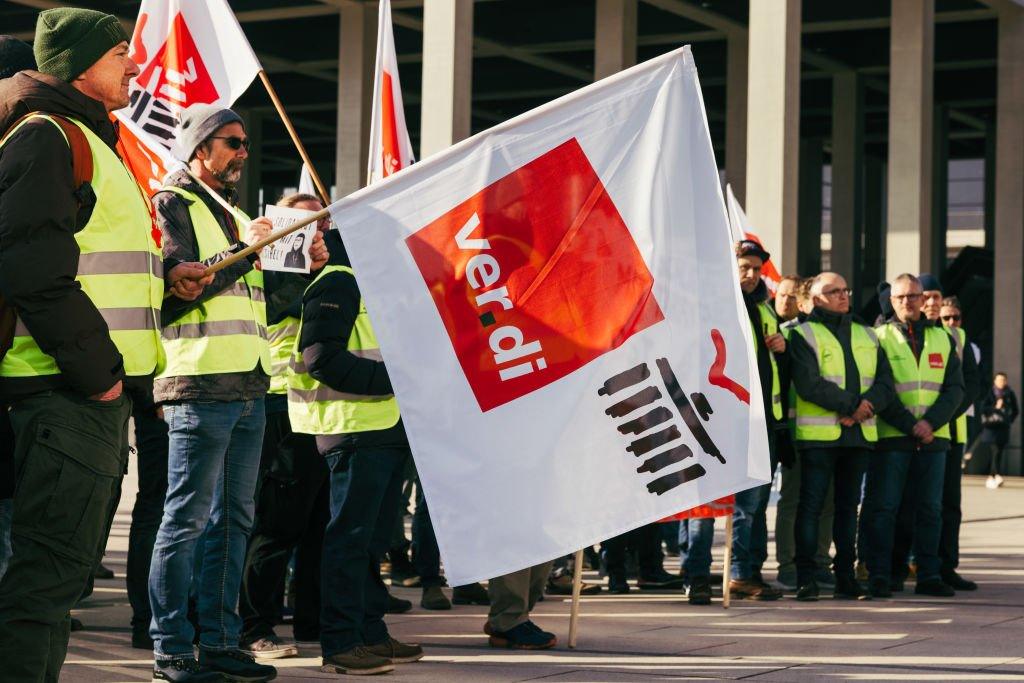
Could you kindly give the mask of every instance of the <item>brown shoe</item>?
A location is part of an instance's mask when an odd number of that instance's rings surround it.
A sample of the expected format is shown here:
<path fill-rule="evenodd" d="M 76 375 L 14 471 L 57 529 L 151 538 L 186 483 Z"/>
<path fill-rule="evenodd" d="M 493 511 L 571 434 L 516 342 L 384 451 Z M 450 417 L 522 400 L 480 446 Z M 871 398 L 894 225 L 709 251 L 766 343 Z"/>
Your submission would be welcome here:
<path fill-rule="evenodd" d="M 746 580 L 731 580 L 729 586 L 731 596 L 741 599 L 746 598 L 757 600 L 768 601 L 777 600 L 782 597 L 782 592 L 765 583 L 748 579 Z"/>
<path fill-rule="evenodd" d="M 417 644 L 409 644 L 403 643 L 389 636 L 387 640 L 375 645 L 368 645 L 364 647 L 371 654 L 388 659 L 393 663 L 397 664 L 402 663 L 410 663 L 420 660 L 424 655 L 423 648 Z"/>

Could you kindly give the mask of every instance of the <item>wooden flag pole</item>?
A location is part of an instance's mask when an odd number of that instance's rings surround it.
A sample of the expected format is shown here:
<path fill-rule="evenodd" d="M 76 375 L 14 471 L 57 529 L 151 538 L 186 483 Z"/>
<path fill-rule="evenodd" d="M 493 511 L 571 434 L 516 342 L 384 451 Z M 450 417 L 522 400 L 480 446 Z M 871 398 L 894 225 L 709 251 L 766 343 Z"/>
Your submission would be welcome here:
<path fill-rule="evenodd" d="M 574 559 L 571 611 L 570 616 L 568 648 L 572 649 L 576 649 L 578 626 L 580 601 L 582 586 L 582 568 L 584 557 L 584 550 L 581 549 L 575 552 Z"/>
<path fill-rule="evenodd" d="M 308 167 L 313 181 L 325 206 L 331 204 L 330 195 L 319 176 L 282 103 L 272 85 L 265 71 L 260 69 L 259 76 L 291 138 L 304 163 Z"/>
<path fill-rule="evenodd" d="M 726 515 L 726 530 L 725 528 L 726 541 L 724 557 L 723 582 L 723 608 L 728 609 L 730 605 L 730 591 L 732 551 L 733 527 L 733 514 Z"/>

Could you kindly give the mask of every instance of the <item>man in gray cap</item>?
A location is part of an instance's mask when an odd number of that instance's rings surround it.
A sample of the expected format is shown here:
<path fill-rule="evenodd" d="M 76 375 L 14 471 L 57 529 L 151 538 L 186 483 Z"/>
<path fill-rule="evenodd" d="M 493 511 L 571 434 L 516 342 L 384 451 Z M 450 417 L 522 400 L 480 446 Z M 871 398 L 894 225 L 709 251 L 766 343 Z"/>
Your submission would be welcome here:
<path fill-rule="evenodd" d="M 154 400 L 162 405 L 169 436 L 168 481 L 163 517 L 153 550 L 149 586 L 156 671 L 164 680 L 193 681 L 214 671 L 234 680 L 267 681 L 277 674 L 273 667 L 261 665 L 238 648 L 242 624 L 237 607 L 248 535 L 253 523 L 255 494 L 265 422 L 264 398 L 270 386 L 270 363 L 263 275 L 255 255 L 219 271 L 194 301 L 167 299 L 162 311 L 163 341 L 167 359 L 166 368 L 154 381 Z M 175 145 L 176 155 L 188 164 L 189 174 L 183 170 L 168 177 L 166 186 L 154 196 L 158 224 L 162 232 L 164 268 L 194 260 L 210 266 L 269 234 L 272 225 L 265 217 L 251 221 L 237 206 L 236 186 L 247 158 L 250 142 L 241 119 L 230 109 L 196 104 L 182 113 Z M 199 667 L 182 674 L 193 658 L 194 627 L 187 618 L 189 593 L 194 567 L 201 567 L 196 577 L 199 632 Z M 321 237 L 310 247 L 314 270 L 322 266 L 328 257 Z M 229 211 L 205 191 L 191 176 L 211 187 L 233 208 Z"/>

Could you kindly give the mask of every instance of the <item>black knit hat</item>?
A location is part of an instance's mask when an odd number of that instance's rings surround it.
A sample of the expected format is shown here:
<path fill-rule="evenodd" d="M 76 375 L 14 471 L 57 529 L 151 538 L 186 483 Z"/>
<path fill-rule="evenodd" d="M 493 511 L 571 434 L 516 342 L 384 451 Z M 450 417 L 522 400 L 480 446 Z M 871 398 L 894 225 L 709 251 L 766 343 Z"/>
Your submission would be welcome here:
<path fill-rule="evenodd" d="M 760 258 L 764 263 L 770 259 L 770 254 L 765 250 L 761 244 L 753 240 L 747 239 L 738 241 L 735 245 L 735 253 L 737 257 L 750 256 L 754 256 Z"/>
<path fill-rule="evenodd" d="M 70 8 L 56 8 L 43 11 L 38 16 L 35 33 L 34 52 L 39 71 L 69 83 L 94 64 L 108 51 L 122 42 L 128 41 L 129 37 L 117 18 L 112 15 L 93 10 Z"/>
<path fill-rule="evenodd" d="M 20 40 L 8 35 L 0 35 L 0 80 L 8 78 L 21 71 L 36 68 L 32 47 Z"/>

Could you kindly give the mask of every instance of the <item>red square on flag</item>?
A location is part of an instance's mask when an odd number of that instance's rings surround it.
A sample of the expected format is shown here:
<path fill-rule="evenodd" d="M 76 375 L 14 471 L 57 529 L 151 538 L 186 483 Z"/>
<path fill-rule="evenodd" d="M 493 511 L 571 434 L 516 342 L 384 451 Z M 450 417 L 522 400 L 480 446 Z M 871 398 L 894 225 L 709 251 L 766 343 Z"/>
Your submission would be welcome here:
<path fill-rule="evenodd" d="M 943 357 L 941 353 L 929 353 L 929 364 L 931 368 L 936 369 L 940 369 L 944 367 L 944 361 Z"/>
<path fill-rule="evenodd" d="M 485 412 L 548 385 L 625 342 L 631 336 L 665 318 L 652 293 L 653 279 L 630 233 L 578 142 L 573 138 L 496 181 L 405 240 L 433 298 L 460 363 L 481 409 Z"/>

